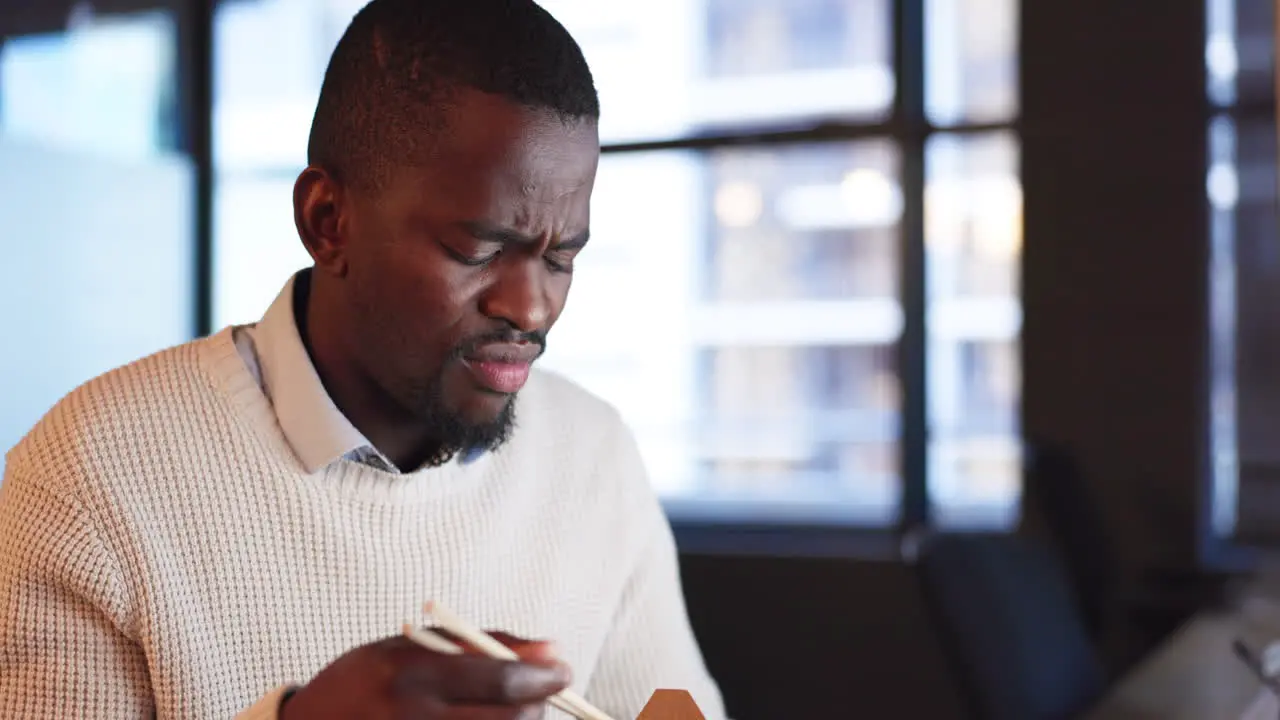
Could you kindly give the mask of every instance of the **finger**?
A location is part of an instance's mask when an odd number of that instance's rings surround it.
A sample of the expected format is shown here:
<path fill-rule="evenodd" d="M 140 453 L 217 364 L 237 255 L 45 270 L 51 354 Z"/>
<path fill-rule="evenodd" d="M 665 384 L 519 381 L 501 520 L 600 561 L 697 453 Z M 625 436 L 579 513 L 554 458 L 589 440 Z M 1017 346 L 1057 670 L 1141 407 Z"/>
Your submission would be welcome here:
<path fill-rule="evenodd" d="M 501 661 L 482 656 L 460 655 L 447 658 L 440 657 L 431 670 L 442 697 L 451 702 L 459 704 L 494 705 L 522 705 L 542 702 L 567 687 L 571 681 L 571 672 L 562 662 L 548 665 Z"/>
<path fill-rule="evenodd" d="M 504 632 L 496 631 L 487 633 L 495 640 L 512 650 L 522 661 L 536 664 L 549 665 L 558 661 L 556 645 L 550 641 L 525 639 Z M 436 627 L 431 627 L 433 632 L 447 639 L 463 648 L 465 652 L 473 654 L 483 654 L 481 651 L 449 631 Z"/>
<path fill-rule="evenodd" d="M 520 706 L 472 705 L 449 705 L 438 698 L 420 697 L 402 701 L 399 706 L 400 717 L 409 718 L 431 717 L 446 720 L 544 720 L 546 703 L 538 703 Z"/>
<path fill-rule="evenodd" d="M 442 716 L 447 720 L 542 720 L 545 716 L 545 704 L 538 704 L 519 707 L 502 707 L 471 705 L 456 705 L 449 708 Z"/>
<path fill-rule="evenodd" d="M 519 705 L 541 702 L 571 684 L 571 672 L 566 664 L 558 662 L 543 664 L 504 661 L 477 654 L 445 655 L 434 652 L 408 641 L 389 639 L 386 656 L 395 668 L 393 685 L 398 695 L 418 695 L 435 696 L 452 703 L 484 705 Z"/>

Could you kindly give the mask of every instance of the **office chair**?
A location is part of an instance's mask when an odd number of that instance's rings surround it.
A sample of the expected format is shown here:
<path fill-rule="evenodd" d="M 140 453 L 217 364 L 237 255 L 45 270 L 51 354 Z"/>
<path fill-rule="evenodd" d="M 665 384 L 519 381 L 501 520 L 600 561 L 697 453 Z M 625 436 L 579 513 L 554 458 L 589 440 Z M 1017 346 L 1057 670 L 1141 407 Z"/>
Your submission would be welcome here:
<path fill-rule="evenodd" d="M 941 534 L 924 540 L 916 566 L 926 606 L 934 622 L 939 639 L 975 720 L 1062 720 L 1078 717 L 1103 695 L 1106 677 L 1069 583 L 1054 554 L 1024 538 L 1010 535 Z"/>

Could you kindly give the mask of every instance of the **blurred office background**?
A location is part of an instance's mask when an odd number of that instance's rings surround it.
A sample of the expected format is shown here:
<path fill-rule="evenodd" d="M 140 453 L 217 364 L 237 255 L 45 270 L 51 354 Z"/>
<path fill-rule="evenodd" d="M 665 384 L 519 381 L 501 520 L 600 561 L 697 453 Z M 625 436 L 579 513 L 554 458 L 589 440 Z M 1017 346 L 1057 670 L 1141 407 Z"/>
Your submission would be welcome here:
<path fill-rule="evenodd" d="M 1128 618 L 1098 640 L 1117 675 L 1141 659 L 1203 601 L 1165 586 L 1172 575 L 1194 584 L 1248 568 L 1280 531 L 1280 237 L 1277 233 L 1271 0 L 1024 0 L 544 0 L 584 47 L 602 96 L 604 154 L 593 207 L 593 241 L 544 361 L 616 404 L 633 427 L 681 541 L 690 606 L 711 662 L 740 718 L 773 717 L 771 692 L 808 692 L 817 707 L 847 692 L 858 717 L 959 717 L 957 682 L 939 649 L 911 569 L 915 539 L 934 531 L 1009 533 L 1037 528 L 1028 460 L 1050 450 L 1070 460 L 1106 534 L 1119 585 L 1144 590 L 1141 601 L 1107 600 Z M 94 375 L 147 353 L 259 316 L 288 277 L 308 260 L 293 228 L 290 199 L 327 57 L 361 0 L 0 0 L 0 445 L 7 449 L 63 394 Z M 776 640 L 760 641 L 761 618 L 796 617 L 798 625 L 768 622 Z"/>

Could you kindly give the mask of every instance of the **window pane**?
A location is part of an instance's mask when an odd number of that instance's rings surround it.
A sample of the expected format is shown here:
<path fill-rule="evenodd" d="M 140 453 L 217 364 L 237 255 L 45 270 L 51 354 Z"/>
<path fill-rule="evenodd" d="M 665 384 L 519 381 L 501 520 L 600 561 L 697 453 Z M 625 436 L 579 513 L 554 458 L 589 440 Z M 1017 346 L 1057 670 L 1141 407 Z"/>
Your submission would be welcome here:
<path fill-rule="evenodd" d="M 615 403 L 637 433 L 656 485 L 674 512 L 807 520 L 820 519 L 884 523 L 896 517 L 899 496 L 898 449 L 900 394 L 892 357 L 903 323 L 897 296 L 897 229 L 901 208 L 897 152 L 889 142 L 867 142 L 786 148 L 605 156 L 593 204 L 593 245 L 579 260 L 570 304 L 553 334 L 544 361 Z"/>
<path fill-rule="evenodd" d="M 297 233 L 292 212 L 294 174 L 225 173 L 215 184 L 213 201 L 214 253 L 214 327 L 257 321 L 292 274 L 312 263 Z"/>
<path fill-rule="evenodd" d="M 1224 53 L 1227 60 L 1234 60 L 1236 95 L 1239 103 L 1254 106 L 1270 106 L 1275 96 L 1274 76 L 1275 64 L 1274 44 L 1275 22 L 1275 10 L 1273 0 L 1233 0 L 1234 10 L 1234 58 L 1230 58 L 1230 53 Z"/>
<path fill-rule="evenodd" d="M 103 371 L 191 337 L 194 323 L 191 196 L 193 177 L 187 158 L 175 149 L 174 26 L 168 14 L 100 18 L 63 33 L 3 38 L 0 50 L 0 217 L 5 219 L 6 256 L 0 271 L 0 324 L 8 338 L 21 338 L 12 351 L 0 355 L 0 377 L 8 378 L 0 418 L 0 454 L 14 444 L 63 394 Z"/>
<path fill-rule="evenodd" d="M 335 43 L 364 0 L 225 0 L 216 7 L 214 34 L 214 101 L 213 138 L 215 185 L 213 202 L 214 264 L 213 322 L 215 327 L 256 321 L 291 274 L 310 262 L 296 233 L 292 215 L 292 185 L 305 164 L 307 139 L 326 64 Z"/>
<path fill-rule="evenodd" d="M 1280 354 L 1280 333 L 1276 330 L 1275 309 L 1280 303 L 1280 230 L 1277 224 L 1277 143 L 1274 117 L 1263 116 L 1231 122 L 1222 118 L 1211 125 L 1214 176 L 1210 176 L 1209 191 L 1214 221 L 1213 250 L 1213 319 L 1214 399 L 1215 500 L 1239 500 L 1235 508 L 1219 506 L 1215 511 L 1217 528 L 1272 545 L 1280 538 L 1280 449 L 1274 440 L 1280 425 L 1280 385 L 1277 381 L 1276 359 Z M 1235 438 L 1221 436 L 1234 430 Z M 1235 411 L 1234 424 L 1228 412 Z"/>
<path fill-rule="evenodd" d="M 1005 121 L 1012 118 L 1018 111 L 1017 74 L 1017 0 L 926 0 L 926 110 L 931 122 L 940 125 Z"/>
<path fill-rule="evenodd" d="M 1275 360 L 1280 351 L 1273 310 L 1280 299 L 1280 230 L 1277 226 L 1277 141 L 1274 76 L 1275 39 L 1274 4 L 1268 0 L 1211 0 L 1207 7 L 1207 63 L 1209 96 L 1218 106 L 1238 105 L 1237 116 L 1219 115 L 1209 122 L 1209 171 L 1205 188 L 1211 212 L 1210 298 L 1210 329 L 1212 493 L 1211 517 L 1215 533 L 1223 537 L 1234 536 L 1249 543 L 1274 545 L 1280 537 L 1280 453 L 1274 441 L 1280 415 L 1280 385 L 1276 383 Z"/>
<path fill-rule="evenodd" d="M 1208 80 L 1208 96 L 1217 105 L 1230 105 L 1236 101 L 1236 80 L 1239 67 L 1236 32 L 1236 0 L 1206 0 L 1206 65 Z"/>
<path fill-rule="evenodd" d="M 1018 292 L 1018 270 L 1022 233 L 1021 202 L 1017 141 L 1011 134 L 1002 133 L 980 136 L 934 136 L 927 147 L 926 229 L 928 292 L 928 390 L 930 433 L 929 489 L 936 516 L 941 524 L 1005 525 L 1014 522 L 1020 493 L 1021 458 L 1018 413 L 1020 388 L 1019 339 L 1022 312 Z"/>
<path fill-rule="evenodd" d="M 224 0 L 216 7 L 214 19 L 214 162 L 220 172 L 300 170 L 305 163 L 307 138 L 328 58 L 343 31 L 363 0 Z"/>
<path fill-rule="evenodd" d="M 602 100 L 601 136 L 605 143 L 685 134 L 698 129 L 826 118 L 878 119 L 887 116 L 894 97 L 891 43 L 891 3 L 887 0 L 653 0 L 642 3 L 601 2 L 597 0 L 545 0 L 542 4 L 575 35 L 591 65 Z"/>
<path fill-rule="evenodd" d="M 1218 106 L 1230 106 L 1238 103 L 1251 107 L 1266 107 L 1275 96 L 1274 80 L 1275 64 L 1274 44 L 1275 22 L 1275 8 L 1273 0 L 1206 0 L 1206 66 L 1208 78 L 1208 96 Z"/>
<path fill-rule="evenodd" d="M 590 62 L 603 105 L 601 132 L 604 142 L 662 138 L 708 128 L 833 118 L 876 119 L 887 116 L 894 96 L 891 50 L 891 0 L 650 0 L 639 4 L 595 0 L 545 0 L 541 4 L 571 30 Z M 307 131 L 329 54 L 361 0 L 222 0 L 216 13 L 216 129 L 223 138 L 217 149 L 220 162 L 238 167 L 293 166 L 303 161 Z"/>
<path fill-rule="evenodd" d="M 1239 488 L 1238 425 L 1236 393 L 1237 371 L 1237 313 L 1236 212 L 1240 199 L 1240 179 L 1236 156 L 1236 123 L 1228 117 L 1219 115 L 1210 124 L 1210 168 L 1207 180 L 1207 190 L 1211 215 L 1209 286 L 1210 290 L 1210 370 L 1212 483 L 1211 514 L 1214 531 L 1221 536 L 1231 536 L 1236 529 Z M 1271 445 L 1269 440 L 1256 435 L 1245 440 L 1252 454 Z M 1264 420 L 1270 416 L 1270 403 L 1255 404 L 1246 402 L 1244 407 L 1259 413 Z M 1269 203 L 1251 187 L 1251 205 L 1260 202 L 1270 215 Z M 1264 367 L 1266 376 L 1271 375 L 1269 359 L 1260 365 L 1252 357 L 1249 364 L 1255 371 Z M 1252 273 L 1246 273 L 1246 288 L 1254 294 L 1259 290 Z M 1263 432 L 1273 429 L 1264 424 Z"/>

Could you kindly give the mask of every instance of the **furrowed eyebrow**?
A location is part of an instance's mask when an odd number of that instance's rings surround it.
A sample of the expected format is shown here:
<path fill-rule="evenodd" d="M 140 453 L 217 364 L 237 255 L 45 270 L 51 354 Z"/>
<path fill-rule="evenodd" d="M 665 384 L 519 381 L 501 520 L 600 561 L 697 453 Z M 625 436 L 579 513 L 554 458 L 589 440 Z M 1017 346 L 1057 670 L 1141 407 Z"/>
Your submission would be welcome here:
<path fill-rule="evenodd" d="M 576 236 L 553 246 L 555 249 L 566 250 L 577 250 L 586 246 L 590 238 L 590 231 L 584 231 Z"/>
<path fill-rule="evenodd" d="M 462 229 L 477 239 L 484 241 L 506 244 L 532 244 L 536 242 L 535 238 L 529 236 L 511 229 L 481 221 L 465 221 L 458 224 Z"/>
<path fill-rule="evenodd" d="M 462 229 L 477 239 L 484 241 L 504 244 L 536 244 L 538 239 L 508 228 L 481 221 L 465 221 L 458 224 Z M 569 239 L 554 245 L 554 249 L 569 250 L 580 249 L 586 245 L 589 240 L 590 231 L 585 231 Z"/>

